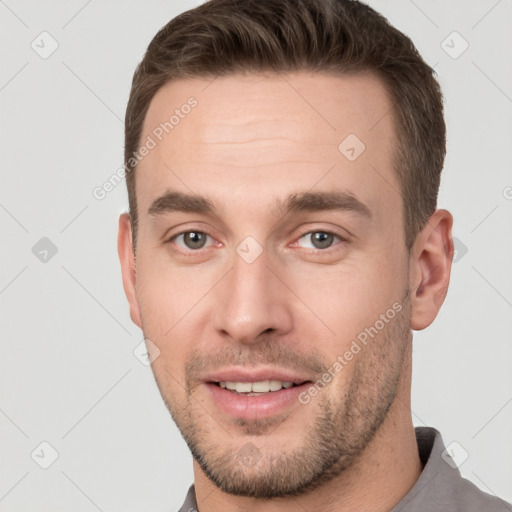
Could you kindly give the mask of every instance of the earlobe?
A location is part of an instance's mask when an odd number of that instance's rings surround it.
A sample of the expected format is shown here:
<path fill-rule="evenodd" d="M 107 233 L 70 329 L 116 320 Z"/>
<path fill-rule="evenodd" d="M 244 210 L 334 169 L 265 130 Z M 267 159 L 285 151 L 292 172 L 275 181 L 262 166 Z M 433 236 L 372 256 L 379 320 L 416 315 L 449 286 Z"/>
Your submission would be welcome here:
<path fill-rule="evenodd" d="M 130 217 L 128 213 L 122 213 L 119 218 L 118 243 L 118 252 L 120 260 L 123 286 L 130 308 L 130 316 L 133 322 L 141 329 L 141 316 L 136 294 L 136 281 L 135 258 L 132 245 L 132 235 Z"/>
<path fill-rule="evenodd" d="M 446 210 L 437 210 L 429 219 L 425 227 L 417 237 L 411 252 L 410 264 L 411 314 L 411 329 L 421 330 L 429 326 L 437 315 L 445 299 L 449 284 L 454 249 L 451 234 L 453 219 L 452 215 Z"/>

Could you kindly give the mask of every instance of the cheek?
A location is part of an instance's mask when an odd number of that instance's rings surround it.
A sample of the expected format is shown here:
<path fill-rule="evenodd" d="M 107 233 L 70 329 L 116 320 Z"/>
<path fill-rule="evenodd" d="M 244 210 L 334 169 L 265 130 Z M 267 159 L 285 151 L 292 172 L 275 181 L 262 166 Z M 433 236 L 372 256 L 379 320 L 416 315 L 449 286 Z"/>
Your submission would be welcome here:
<path fill-rule="evenodd" d="M 172 395 L 172 402 L 179 400 L 180 393 L 185 385 L 185 377 L 183 373 L 189 347 L 187 335 L 190 339 L 191 333 L 187 322 L 192 317 L 186 313 L 193 313 L 193 306 L 200 300 L 201 292 L 195 291 L 196 287 L 180 270 L 167 268 L 155 264 L 155 258 L 151 258 L 152 265 L 141 257 L 138 263 L 137 276 L 137 294 L 142 320 L 142 326 L 144 337 L 149 339 L 159 348 L 159 354 L 152 364 L 152 369 L 161 392 L 168 400 Z"/>
<path fill-rule="evenodd" d="M 200 302 L 202 297 L 212 288 L 215 282 L 215 276 L 204 269 L 192 266 L 179 266 L 170 263 L 164 251 L 156 251 L 152 254 L 145 253 L 138 254 L 136 290 L 144 325 L 147 331 L 159 337 L 171 337 L 176 327 L 187 321 L 187 315 L 193 316 L 194 310 Z"/>
<path fill-rule="evenodd" d="M 318 339 L 319 334 L 324 341 L 322 345 L 332 359 L 344 352 L 351 343 L 364 329 L 373 325 L 393 304 L 401 299 L 406 278 L 396 260 L 388 257 L 380 258 L 376 256 L 358 260 L 354 258 L 341 263 L 337 266 L 309 265 L 307 272 L 296 272 L 290 269 L 288 276 L 290 287 L 303 303 L 297 311 L 303 311 L 297 318 L 297 332 L 308 332 L 311 337 L 313 326 Z"/>

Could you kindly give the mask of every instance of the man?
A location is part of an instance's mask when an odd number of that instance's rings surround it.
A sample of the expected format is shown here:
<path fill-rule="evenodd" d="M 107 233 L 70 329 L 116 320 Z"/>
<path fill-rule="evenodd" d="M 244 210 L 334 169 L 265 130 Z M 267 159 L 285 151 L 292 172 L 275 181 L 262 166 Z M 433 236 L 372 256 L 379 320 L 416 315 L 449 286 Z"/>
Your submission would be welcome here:
<path fill-rule="evenodd" d="M 451 213 L 435 208 L 445 152 L 445 130 L 441 92 L 433 74 L 409 40 L 372 9 L 354 0 L 213 0 L 175 18 L 156 35 L 135 74 L 126 115 L 125 159 L 130 212 L 120 216 L 118 245 L 124 284 L 133 322 L 143 330 L 159 392 L 194 456 L 194 484 L 190 487 L 181 511 L 347 511 L 503 511 L 511 509 L 506 502 L 481 492 L 445 460 L 443 440 L 435 428 L 413 428 L 410 407 L 412 332 L 432 324 L 447 294 L 453 253 Z"/>

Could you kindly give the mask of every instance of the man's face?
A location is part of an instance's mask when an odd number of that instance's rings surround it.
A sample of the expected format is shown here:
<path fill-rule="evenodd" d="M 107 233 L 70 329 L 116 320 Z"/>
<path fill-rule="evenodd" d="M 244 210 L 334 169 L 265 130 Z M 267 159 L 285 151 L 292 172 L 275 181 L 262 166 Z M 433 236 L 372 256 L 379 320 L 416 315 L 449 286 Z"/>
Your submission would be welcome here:
<path fill-rule="evenodd" d="M 216 485 L 228 493 L 257 497 L 272 497 L 299 494 L 332 478 L 354 463 L 382 424 L 405 377 L 402 372 L 410 337 L 407 256 L 404 239 L 400 186 L 391 161 L 397 147 L 389 98 L 378 80 L 368 75 L 338 77 L 316 74 L 296 73 L 285 75 L 256 75 L 174 81 L 161 88 L 153 99 L 145 120 L 141 142 L 149 136 L 158 143 L 138 165 L 136 183 L 139 224 L 136 260 L 136 306 L 132 305 L 132 318 L 141 325 L 145 337 L 161 350 L 152 367 L 160 393 L 201 468 Z M 198 202 L 156 200 L 169 193 L 206 197 L 215 211 L 209 212 Z M 180 119 L 167 134 L 156 129 L 169 118 L 179 108 Z M 283 381 L 298 384 L 261 394 L 268 384 L 278 389 Z M 192 109 L 181 108 L 192 95 L 198 102 Z M 223 388 L 225 382 L 238 382 L 238 391 Z M 252 389 L 247 382 L 263 382 Z M 291 197 L 293 209 L 285 211 Z"/>

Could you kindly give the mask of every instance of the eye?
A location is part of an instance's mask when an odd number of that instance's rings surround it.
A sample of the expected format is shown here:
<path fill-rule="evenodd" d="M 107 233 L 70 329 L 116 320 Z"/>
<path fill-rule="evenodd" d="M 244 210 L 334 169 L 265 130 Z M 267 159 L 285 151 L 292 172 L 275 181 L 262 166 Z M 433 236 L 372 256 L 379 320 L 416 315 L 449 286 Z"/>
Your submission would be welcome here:
<path fill-rule="evenodd" d="M 180 248 L 186 250 L 196 250 L 201 249 L 205 247 L 207 238 L 211 238 L 206 233 L 199 231 L 187 231 L 178 234 L 172 237 L 168 242 L 174 242 Z"/>
<path fill-rule="evenodd" d="M 333 241 L 336 239 L 343 241 L 343 238 L 333 233 L 325 231 L 313 231 L 307 233 L 303 235 L 298 239 L 298 244 L 301 240 L 308 241 L 309 239 L 309 247 L 307 244 L 305 247 L 310 249 L 319 250 L 328 249 L 333 245 Z"/>

